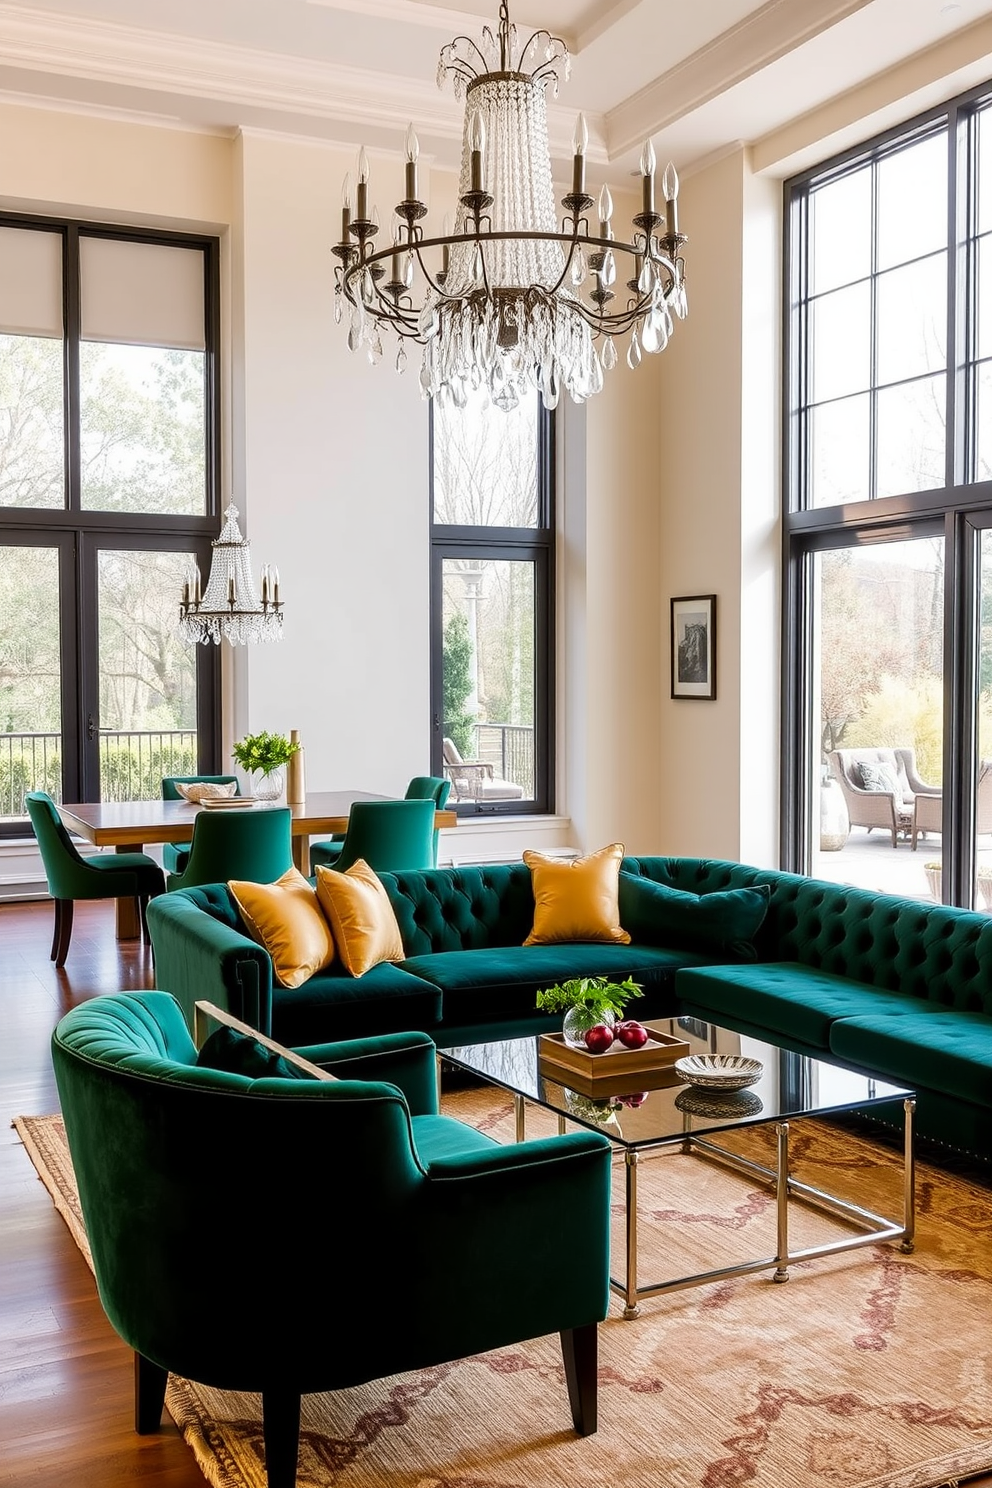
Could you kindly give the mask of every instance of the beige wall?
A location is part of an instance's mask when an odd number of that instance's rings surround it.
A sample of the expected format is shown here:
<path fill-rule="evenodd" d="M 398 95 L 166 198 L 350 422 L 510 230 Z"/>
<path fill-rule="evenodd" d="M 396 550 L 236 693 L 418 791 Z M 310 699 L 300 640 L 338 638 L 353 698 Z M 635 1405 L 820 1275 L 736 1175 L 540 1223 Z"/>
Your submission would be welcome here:
<path fill-rule="evenodd" d="M 662 358 L 660 447 L 661 499 L 659 570 L 663 654 L 659 670 L 662 794 L 659 851 L 773 862 L 777 851 L 777 685 L 779 662 L 777 578 L 777 339 L 779 260 L 774 228 L 778 189 L 752 177 L 746 151 L 741 147 L 683 183 L 680 219 L 690 238 L 686 249 L 689 317 Z M 717 595 L 717 699 L 712 701 L 671 699 L 669 601 L 675 595 Z"/>

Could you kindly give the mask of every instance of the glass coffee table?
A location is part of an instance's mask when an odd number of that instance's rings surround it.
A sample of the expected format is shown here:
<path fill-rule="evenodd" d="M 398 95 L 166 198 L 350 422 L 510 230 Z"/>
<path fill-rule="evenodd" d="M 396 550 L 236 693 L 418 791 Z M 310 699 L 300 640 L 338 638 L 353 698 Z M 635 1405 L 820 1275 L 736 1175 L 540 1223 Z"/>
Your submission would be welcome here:
<path fill-rule="evenodd" d="M 681 1082 L 673 1070 L 644 1082 L 657 1084 L 641 1097 L 631 1077 L 623 1085 L 625 1096 L 585 1095 L 568 1088 L 564 1072 L 542 1067 L 539 1038 L 534 1036 L 437 1050 L 441 1059 L 510 1093 L 514 1097 L 517 1141 L 525 1140 L 526 1107 L 529 1102 L 556 1113 L 560 1133 L 568 1122 L 606 1134 L 625 1164 L 625 1277 L 610 1277 L 611 1289 L 624 1299 L 624 1319 L 637 1317 L 643 1299 L 768 1269 L 778 1283 L 787 1281 L 791 1264 L 867 1245 L 897 1240 L 903 1252 L 912 1252 L 915 1220 L 914 1093 L 829 1062 L 806 1056 L 691 1018 L 651 1021 L 650 1027 L 686 1040 L 694 1053 L 738 1053 L 760 1060 L 764 1070 L 757 1084 L 736 1093 L 718 1093 Z M 638 1164 L 645 1156 L 674 1145 L 700 1157 L 720 1162 L 774 1188 L 776 1227 L 775 1253 L 708 1271 L 640 1284 L 638 1273 Z M 856 1110 L 868 1112 L 897 1102 L 903 1109 L 902 1216 L 891 1220 L 799 1180 L 789 1170 L 790 1122 Z M 856 1234 L 796 1250 L 790 1248 L 789 1213 L 790 1198 L 828 1213 L 856 1230 Z M 769 1167 L 720 1145 L 719 1135 L 762 1124 L 775 1126 L 775 1167 Z"/>

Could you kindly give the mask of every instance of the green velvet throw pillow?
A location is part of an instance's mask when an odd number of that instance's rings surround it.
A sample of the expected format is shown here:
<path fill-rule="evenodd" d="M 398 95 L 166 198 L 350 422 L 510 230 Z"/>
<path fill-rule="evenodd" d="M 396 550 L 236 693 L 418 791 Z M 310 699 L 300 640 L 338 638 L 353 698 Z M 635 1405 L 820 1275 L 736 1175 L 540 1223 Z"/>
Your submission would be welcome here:
<path fill-rule="evenodd" d="M 266 1047 L 253 1037 L 226 1026 L 221 1026 L 208 1037 L 198 1052 L 197 1066 L 241 1075 L 251 1079 L 276 1078 L 311 1080 L 316 1078 Z"/>
<path fill-rule="evenodd" d="M 619 901 L 621 923 L 634 940 L 728 956 L 736 960 L 756 960 L 756 953 L 752 940 L 765 917 L 770 899 L 770 886 L 762 885 L 696 895 L 621 871 Z"/>

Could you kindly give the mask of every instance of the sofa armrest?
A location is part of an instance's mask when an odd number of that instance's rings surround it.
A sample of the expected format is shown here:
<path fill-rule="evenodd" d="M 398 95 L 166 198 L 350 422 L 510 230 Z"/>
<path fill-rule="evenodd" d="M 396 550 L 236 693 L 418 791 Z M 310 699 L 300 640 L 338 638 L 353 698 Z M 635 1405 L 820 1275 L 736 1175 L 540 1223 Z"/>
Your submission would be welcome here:
<path fill-rule="evenodd" d="M 436 1050 L 433 1040 L 424 1033 L 410 1032 L 377 1036 L 304 1047 L 293 1051 L 343 1080 L 367 1080 L 392 1083 L 402 1091 L 412 1116 L 437 1114 L 437 1079 Z"/>
<path fill-rule="evenodd" d="M 191 1031 L 194 1026 L 194 1012 L 196 1001 L 208 1001 L 268 1035 L 272 1029 L 272 962 L 267 952 L 245 935 L 218 920 L 178 890 L 157 897 L 149 902 L 148 925 L 154 953 L 156 986 L 174 996 L 181 1006 Z"/>
<path fill-rule="evenodd" d="M 573 1132 L 565 1135 L 477 1150 L 429 1162 L 417 1243 L 450 1248 L 454 1235 L 461 1264 L 450 1263 L 445 1270 L 445 1310 L 465 1320 L 476 1314 L 480 1340 L 510 1329 L 508 1337 L 532 1337 L 604 1319 L 609 1305 L 609 1251 L 611 1148 L 607 1137 L 595 1132 Z M 520 1287 L 521 1266 L 534 1273 L 538 1283 L 533 1289 Z"/>

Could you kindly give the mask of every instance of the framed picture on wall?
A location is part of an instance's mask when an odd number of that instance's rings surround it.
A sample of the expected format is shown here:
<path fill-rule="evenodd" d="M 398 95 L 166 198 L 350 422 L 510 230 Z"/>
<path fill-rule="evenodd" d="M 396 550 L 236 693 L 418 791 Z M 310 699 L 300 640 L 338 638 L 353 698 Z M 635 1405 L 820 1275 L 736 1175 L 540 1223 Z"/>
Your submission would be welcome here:
<path fill-rule="evenodd" d="M 712 700 L 716 698 L 716 595 L 671 598 L 671 697 L 676 698 Z"/>

